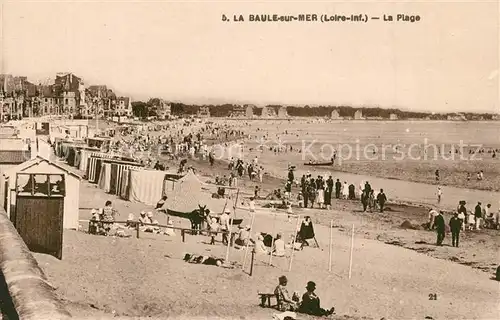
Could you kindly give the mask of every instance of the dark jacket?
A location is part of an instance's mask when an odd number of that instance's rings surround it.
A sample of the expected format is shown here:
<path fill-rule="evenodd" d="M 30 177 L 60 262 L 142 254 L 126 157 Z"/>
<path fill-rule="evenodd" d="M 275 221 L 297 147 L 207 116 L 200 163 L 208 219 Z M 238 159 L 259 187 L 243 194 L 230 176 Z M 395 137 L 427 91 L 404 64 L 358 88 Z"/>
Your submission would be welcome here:
<path fill-rule="evenodd" d="M 452 232 L 459 232 L 461 228 L 462 222 L 458 217 L 453 216 L 450 220 L 449 223 L 450 228 Z"/>
<path fill-rule="evenodd" d="M 379 193 L 377 196 L 377 202 L 380 203 L 385 203 L 387 200 L 385 193 Z"/>
<path fill-rule="evenodd" d="M 482 210 L 480 205 L 478 205 L 480 204 L 476 205 L 475 210 L 475 217 L 477 218 L 481 218 L 482 216 Z"/>
<path fill-rule="evenodd" d="M 467 213 L 467 208 L 466 210 L 465 206 L 461 205 L 458 209 L 458 213 L 463 213 L 465 216 Z"/>
<path fill-rule="evenodd" d="M 335 187 L 336 191 L 340 191 L 342 186 L 341 182 L 337 181 L 335 184 Z"/>
<path fill-rule="evenodd" d="M 445 228 L 445 222 L 443 216 L 440 214 L 436 216 L 434 221 L 434 225 L 436 229 L 436 230 L 444 232 Z"/>

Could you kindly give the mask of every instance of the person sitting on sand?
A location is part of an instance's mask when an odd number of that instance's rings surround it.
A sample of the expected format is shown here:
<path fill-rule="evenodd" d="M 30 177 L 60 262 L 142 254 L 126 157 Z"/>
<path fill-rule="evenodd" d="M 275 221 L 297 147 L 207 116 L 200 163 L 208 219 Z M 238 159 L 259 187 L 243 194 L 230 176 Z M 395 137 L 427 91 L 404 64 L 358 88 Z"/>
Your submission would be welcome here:
<path fill-rule="evenodd" d="M 159 222 L 158 220 L 154 220 L 153 219 L 152 224 L 154 224 L 154 226 L 152 226 L 152 232 L 156 234 L 160 234 L 161 232 L 161 230 L 159 226 Z"/>
<path fill-rule="evenodd" d="M 140 225 L 140 226 L 144 226 L 145 223 L 149 223 L 149 221 L 146 215 L 146 213 L 144 210 L 140 212 L 140 216 L 138 220 Z"/>
<path fill-rule="evenodd" d="M 99 233 L 99 224 L 98 222 L 100 219 L 98 211 L 99 210 L 93 209 L 91 211 L 91 218 L 89 222 L 89 231 L 88 229 L 89 234 L 93 234 L 95 235 Z"/>
<path fill-rule="evenodd" d="M 304 200 L 302 191 L 299 191 L 297 198 L 297 203 L 300 209 L 301 208 L 304 206 Z"/>
<path fill-rule="evenodd" d="M 255 250 L 256 254 L 269 254 L 269 252 L 267 248 L 264 243 L 264 237 L 260 234 L 257 235 L 257 239 L 255 242 Z"/>
<path fill-rule="evenodd" d="M 286 286 L 287 286 L 288 281 L 286 276 L 283 275 L 279 277 L 279 285 L 275 288 L 274 292 L 279 302 L 278 307 L 277 305 L 278 310 L 283 311 L 281 312 L 288 311 L 294 311 L 298 309 L 298 304 L 296 300 L 295 302 L 292 296 L 290 296 L 290 295 Z"/>
<path fill-rule="evenodd" d="M 135 218 L 134 216 L 132 213 L 128 215 L 127 221 L 125 227 L 130 228 L 134 228 L 135 226 L 135 220 L 134 222 Z"/>
<path fill-rule="evenodd" d="M 303 313 L 310 315 L 317 316 L 328 316 L 334 313 L 335 308 L 333 306 L 330 310 L 326 310 L 320 307 L 320 301 L 319 297 L 315 294 L 316 284 L 312 281 L 308 281 L 306 288 L 307 292 L 303 294 L 302 299 L 300 306 L 297 311 Z"/>
<path fill-rule="evenodd" d="M 246 246 L 249 240 L 250 234 L 250 226 L 246 225 L 248 226 L 242 227 L 240 224 L 239 229 L 238 237 L 235 241 L 236 244 L 242 246 Z"/>
<path fill-rule="evenodd" d="M 278 233 L 274 242 L 273 255 L 278 256 L 276 257 L 281 257 L 285 256 L 285 243 L 282 237 L 281 233 Z"/>

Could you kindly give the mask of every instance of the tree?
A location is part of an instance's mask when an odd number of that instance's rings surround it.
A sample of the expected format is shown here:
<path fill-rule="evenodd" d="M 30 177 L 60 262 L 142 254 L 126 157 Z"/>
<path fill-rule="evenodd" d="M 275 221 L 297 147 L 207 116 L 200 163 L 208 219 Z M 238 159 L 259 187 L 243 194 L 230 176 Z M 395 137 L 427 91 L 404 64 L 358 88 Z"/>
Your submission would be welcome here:
<path fill-rule="evenodd" d="M 144 118 L 148 116 L 148 107 L 146 103 L 141 101 L 134 101 L 136 102 L 132 102 L 132 110 L 133 114 L 135 117 Z"/>

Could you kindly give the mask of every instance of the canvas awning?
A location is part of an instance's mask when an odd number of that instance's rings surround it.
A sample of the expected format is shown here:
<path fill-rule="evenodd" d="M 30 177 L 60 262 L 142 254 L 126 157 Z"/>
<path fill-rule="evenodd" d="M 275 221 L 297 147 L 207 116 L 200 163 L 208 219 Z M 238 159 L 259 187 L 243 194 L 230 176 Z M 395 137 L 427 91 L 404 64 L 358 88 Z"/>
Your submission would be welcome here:
<path fill-rule="evenodd" d="M 194 173 L 191 172 L 176 182 L 175 185 L 174 190 L 167 194 L 167 199 L 162 208 L 166 210 L 181 212 L 190 212 L 198 208 L 198 205 L 206 206 L 213 213 L 222 213 L 226 205 L 231 208 L 233 205 L 231 200 L 227 199 L 222 199 L 212 198 L 211 193 L 203 191 L 203 187 L 204 183 L 199 180 Z"/>

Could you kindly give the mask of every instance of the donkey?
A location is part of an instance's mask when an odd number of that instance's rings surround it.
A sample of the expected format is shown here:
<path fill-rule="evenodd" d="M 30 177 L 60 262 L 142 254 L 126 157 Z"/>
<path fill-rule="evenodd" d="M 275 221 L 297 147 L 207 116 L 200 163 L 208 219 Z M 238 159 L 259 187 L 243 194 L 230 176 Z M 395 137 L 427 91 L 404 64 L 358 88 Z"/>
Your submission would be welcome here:
<path fill-rule="evenodd" d="M 199 207 L 200 208 L 196 209 L 190 213 L 188 217 L 191 223 L 192 234 L 196 234 L 195 235 L 199 234 L 199 231 L 203 229 L 203 225 L 207 220 L 210 210 L 206 208 L 206 204 L 205 206 L 198 205 Z"/>

